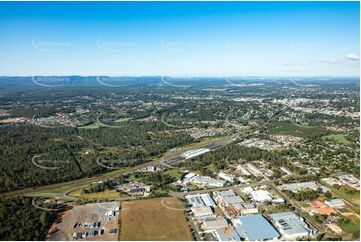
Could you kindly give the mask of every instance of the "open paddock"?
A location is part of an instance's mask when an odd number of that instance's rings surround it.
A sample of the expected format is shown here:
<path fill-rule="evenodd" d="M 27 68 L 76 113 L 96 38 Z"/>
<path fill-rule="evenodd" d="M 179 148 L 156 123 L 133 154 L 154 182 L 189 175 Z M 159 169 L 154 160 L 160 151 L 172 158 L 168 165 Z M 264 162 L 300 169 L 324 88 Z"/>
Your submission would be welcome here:
<path fill-rule="evenodd" d="M 173 197 L 171 198 L 162 198 L 132 201 L 123 202 L 121 208 L 121 220 L 120 239 L 128 241 L 130 240 L 147 241 L 152 240 L 161 241 L 159 240 L 182 241 L 193 240 L 193 238 L 188 223 L 186 219 L 181 201 Z"/>

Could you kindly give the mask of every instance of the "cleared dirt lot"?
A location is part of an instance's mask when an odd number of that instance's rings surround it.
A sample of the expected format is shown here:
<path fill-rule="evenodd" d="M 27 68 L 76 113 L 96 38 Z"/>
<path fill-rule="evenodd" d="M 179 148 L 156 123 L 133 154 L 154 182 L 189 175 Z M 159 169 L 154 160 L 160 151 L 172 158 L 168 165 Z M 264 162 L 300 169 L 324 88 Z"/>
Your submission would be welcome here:
<path fill-rule="evenodd" d="M 59 214 L 59 218 L 53 225 L 49 232 L 48 240 L 82 240 L 91 241 L 118 240 L 119 229 L 118 218 L 118 212 L 111 215 L 109 212 L 119 210 L 120 202 L 108 202 L 106 203 L 96 203 L 77 206 L 70 210 Z M 90 231 L 97 231 L 97 235 L 90 236 Z M 81 238 L 79 234 L 84 234 L 88 231 L 88 236 Z M 116 233 L 109 233 L 111 229 L 116 229 Z M 99 225 L 93 226 L 94 223 L 100 223 Z M 103 234 L 98 233 L 103 229 Z M 77 236 L 72 237 L 75 232 Z M 75 224 L 79 224 L 75 228 L 74 227 Z M 86 224 L 91 222 L 91 225 Z"/>
<path fill-rule="evenodd" d="M 182 209 L 181 202 L 176 198 L 162 198 L 158 199 L 152 199 L 122 202 L 120 225 L 121 229 L 120 236 L 120 240 L 168 240 L 173 241 L 177 240 L 180 241 L 193 240 L 193 238 L 187 221 Z"/>

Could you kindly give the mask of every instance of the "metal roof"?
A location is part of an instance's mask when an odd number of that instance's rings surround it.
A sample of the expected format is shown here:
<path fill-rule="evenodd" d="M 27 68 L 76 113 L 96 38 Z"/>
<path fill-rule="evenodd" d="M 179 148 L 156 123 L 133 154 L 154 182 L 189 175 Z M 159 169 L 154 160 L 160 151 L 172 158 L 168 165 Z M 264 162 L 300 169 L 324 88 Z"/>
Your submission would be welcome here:
<path fill-rule="evenodd" d="M 278 228 L 283 230 L 284 233 L 288 235 L 304 234 L 308 234 L 309 231 L 308 226 L 305 222 L 301 220 L 301 218 L 294 213 L 292 212 L 285 212 L 281 213 L 277 213 L 271 214 L 269 216 L 275 223 Z"/>
<path fill-rule="evenodd" d="M 193 207 L 204 206 L 209 206 L 214 207 L 216 206 L 214 202 L 210 196 L 209 194 L 199 194 L 195 195 L 188 195 L 184 197 L 191 203 Z"/>
<path fill-rule="evenodd" d="M 215 234 L 220 241 L 240 241 L 241 238 L 240 238 L 238 234 L 233 228 L 234 227 L 229 226 L 225 228 L 215 229 L 213 233 Z"/>
<path fill-rule="evenodd" d="M 227 191 L 220 191 L 219 194 L 220 196 L 225 197 L 233 196 L 237 195 L 233 192 L 235 191 L 229 190 Z"/>
<path fill-rule="evenodd" d="M 278 238 L 280 236 L 278 232 L 262 215 L 259 214 L 255 215 L 250 215 L 237 217 L 240 223 L 235 226 L 235 228 L 237 232 L 242 238 L 254 241 L 257 240 L 269 240 L 274 238 Z"/>
<path fill-rule="evenodd" d="M 221 217 L 217 217 L 215 218 L 210 218 L 204 219 L 204 227 L 207 229 L 211 229 L 224 228 L 228 226 L 229 226 L 227 220 Z"/>
<path fill-rule="evenodd" d="M 225 197 L 223 198 L 223 202 L 228 205 L 240 203 L 244 202 L 244 201 L 241 197 L 237 196 L 228 196 L 230 197 Z"/>
<path fill-rule="evenodd" d="M 344 205 L 346 204 L 342 201 L 344 200 L 338 199 L 332 199 L 327 201 L 326 200 L 326 204 L 331 206 Z"/>

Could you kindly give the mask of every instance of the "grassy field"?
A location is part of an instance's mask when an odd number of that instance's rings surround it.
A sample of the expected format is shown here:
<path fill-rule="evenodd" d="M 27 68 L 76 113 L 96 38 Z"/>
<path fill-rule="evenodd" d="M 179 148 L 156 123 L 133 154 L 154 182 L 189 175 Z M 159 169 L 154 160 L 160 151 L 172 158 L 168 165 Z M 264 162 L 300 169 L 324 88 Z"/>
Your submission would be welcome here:
<path fill-rule="evenodd" d="M 129 241 L 139 240 L 143 241 L 156 240 L 163 240 L 178 241 L 193 240 L 190 229 L 185 216 L 182 210 L 177 210 L 177 208 L 181 208 L 181 203 L 177 198 L 160 198 L 158 199 L 152 199 L 123 202 L 121 208 L 121 218 L 120 239 Z M 167 209 L 162 203 L 162 199 L 165 205 L 176 209 Z"/>
<path fill-rule="evenodd" d="M 45 192 L 48 193 L 55 193 L 53 194 L 63 193 L 70 189 L 72 187 L 70 186 L 61 186 L 63 187 L 52 188 L 54 189 L 49 189 Z"/>
<path fill-rule="evenodd" d="M 177 178 L 175 179 L 179 179 L 182 175 L 182 173 L 175 169 L 171 169 L 164 172 L 164 173 L 171 176 Z"/>
<path fill-rule="evenodd" d="M 281 121 L 279 122 L 274 122 L 275 127 L 271 128 L 269 132 L 271 134 L 290 135 L 302 137 L 310 137 L 327 135 L 328 133 L 327 129 L 320 127 L 315 127 L 309 126 L 311 127 L 303 126 L 305 127 L 299 126 L 298 126 L 288 121 Z"/>
<path fill-rule="evenodd" d="M 106 190 L 101 192 L 93 193 L 82 193 L 82 189 L 78 189 L 66 194 L 72 197 L 75 197 L 85 199 L 95 199 L 102 198 L 106 199 L 119 198 L 123 198 L 127 196 L 122 195 L 114 189 L 115 190 Z"/>
<path fill-rule="evenodd" d="M 80 129 L 96 129 L 100 127 L 100 124 L 96 122 L 97 123 L 95 123 L 88 125 L 77 127 Z"/>
<path fill-rule="evenodd" d="M 352 143 L 344 137 L 346 136 L 342 134 L 331 134 L 323 137 L 326 139 L 328 139 L 334 141 L 338 143 L 344 144 L 347 145 Z"/>
<path fill-rule="evenodd" d="M 339 224 L 343 231 L 348 234 L 353 235 L 353 238 L 359 238 L 360 228 L 360 220 L 357 218 L 350 219 L 349 222 L 344 222 L 349 218 L 344 217 L 345 220 L 344 220 Z"/>

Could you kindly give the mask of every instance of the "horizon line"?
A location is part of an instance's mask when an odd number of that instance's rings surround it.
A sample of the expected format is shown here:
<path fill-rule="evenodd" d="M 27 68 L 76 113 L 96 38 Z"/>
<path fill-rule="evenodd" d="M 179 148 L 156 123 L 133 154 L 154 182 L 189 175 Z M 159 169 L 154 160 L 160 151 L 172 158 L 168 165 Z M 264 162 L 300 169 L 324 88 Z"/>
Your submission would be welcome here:
<path fill-rule="evenodd" d="M 360 78 L 360 75 L 356 76 L 346 75 L 295 75 L 283 75 L 279 76 L 273 75 L 275 76 L 269 75 L 225 75 L 221 76 L 215 75 L 107 75 L 103 74 L 99 75 L 91 75 L 73 74 L 59 75 L 53 74 L 55 75 L 0 75 L 0 77 L 55 77 L 73 76 L 86 77 L 105 77 L 103 76 L 110 77 L 131 77 L 135 78 L 150 77 L 161 77 L 184 78 L 230 78 L 228 77 L 235 78 L 258 77 L 269 78 L 267 77 L 275 78 L 279 78 L 302 77 L 313 77 L 320 78 L 318 77 L 327 78 L 325 77 L 332 78 Z"/>

